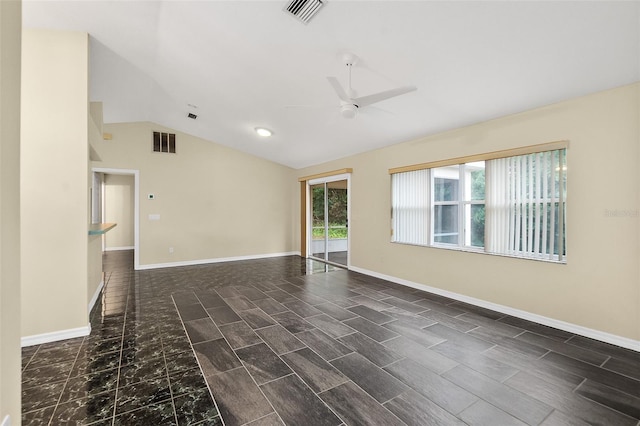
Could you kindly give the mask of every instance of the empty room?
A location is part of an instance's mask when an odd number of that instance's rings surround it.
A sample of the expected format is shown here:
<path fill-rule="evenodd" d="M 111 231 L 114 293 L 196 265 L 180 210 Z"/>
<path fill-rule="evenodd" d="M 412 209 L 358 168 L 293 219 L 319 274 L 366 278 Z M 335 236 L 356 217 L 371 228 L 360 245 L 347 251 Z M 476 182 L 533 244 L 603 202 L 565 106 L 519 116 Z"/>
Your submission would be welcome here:
<path fill-rule="evenodd" d="M 640 1 L 360 1 L 340 0 L 224 1 L 66 1 L 7 0 L 0 3 L 0 426 L 21 425 L 601 425 L 640 425 Z"/>

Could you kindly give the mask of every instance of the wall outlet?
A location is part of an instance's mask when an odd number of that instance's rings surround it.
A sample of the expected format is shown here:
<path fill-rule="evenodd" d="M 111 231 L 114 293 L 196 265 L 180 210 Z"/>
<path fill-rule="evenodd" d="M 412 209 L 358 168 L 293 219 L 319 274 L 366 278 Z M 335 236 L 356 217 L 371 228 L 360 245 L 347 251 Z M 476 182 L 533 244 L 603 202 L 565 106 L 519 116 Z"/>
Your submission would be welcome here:
<path fill-rule="evenodd" d="M 173 247 L 169 247 L 169 254 L 173 254 L 174 253 L 174 249 Z"/>
<path fill-rule="evenodd" d="M 153 200 L 155 199 L 155 195 L 153 194 L 148 194 L 148 198 L 149 200 Z"/>
<path fill-rule="evenodd" d="M 160 220 L 160 214 L 149 214 L 148 216 L 149 220 Z"/>

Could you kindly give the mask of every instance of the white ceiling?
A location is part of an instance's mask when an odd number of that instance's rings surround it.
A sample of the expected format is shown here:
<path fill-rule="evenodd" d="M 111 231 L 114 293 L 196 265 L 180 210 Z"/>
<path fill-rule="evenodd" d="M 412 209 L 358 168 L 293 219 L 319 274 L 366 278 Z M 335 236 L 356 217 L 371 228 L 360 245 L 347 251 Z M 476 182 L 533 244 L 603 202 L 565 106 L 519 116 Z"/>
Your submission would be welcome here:
<path fill-rule="evenodd" d="M 23 1 L 24 27 L 81 30 L 91 34 L 91 100 L 104 102 L 105 122 L 151 121 L 296 168 L 308 166 L 544 105 L 640 80 L 640 1 L 597 1 L 513 2 L 357 1 L 330 0 L 306 26 L 282 11 L 287 1 Z M 350 51 L 362 58 L 353 69 L 353 86 L 360 96 L 405 85 L 417 85 L 418 91 L 375 104 L 387 112 L 364 107 L 353 121 L 339 116 L 339 101 L 325 77 L 336 76 L 346 85 L 347 73 L 340 56 Z M 269 140 L 258 137 L 252 129 L 257 126 L 269 127 L 275 133 Z M 290 105 L 318 105 L 326 107 L 286 108 Z M 185 117 L 191 111 L 199 115 L 195 121 Z"/>

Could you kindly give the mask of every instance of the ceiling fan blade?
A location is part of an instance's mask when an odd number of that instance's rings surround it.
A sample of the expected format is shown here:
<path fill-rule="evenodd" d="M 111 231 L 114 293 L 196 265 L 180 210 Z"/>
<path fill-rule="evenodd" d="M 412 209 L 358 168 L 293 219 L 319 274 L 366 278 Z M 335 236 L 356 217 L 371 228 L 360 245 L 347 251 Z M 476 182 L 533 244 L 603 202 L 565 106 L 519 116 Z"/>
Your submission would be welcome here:
<path fill-rule="evenodd" d="M 340 99 L 345 102 L 349 103 L 353 102 L 351 100 L 343 88 L 335 77 L 327 77 L 327 79 Z"/>
<path fill-rule="evenodd" d="M 413 86 L 406 86 L 381 92 L 374 94 L 361 97 L 352 100 L 359 107 L 363 107 L 394 97 L 417 90 L 417 87 Z"/>
<path fill-rule="evenodd" d="M 377 113 L 389 115 L 396 115 L 395 113 L 385 109 L 375 106 L 368 106 L 367 111 L 374 111 Z"/>
<path fill-rule="evenodd" d="M 334 105 L 324 105 L 304 104 L 297 104 L 295 105 L 284 105 L 285 110 L 286 109 L 305 109 L 303 108 L 310 109 L 323 109 L 336 108 L 336 106 Z"/>

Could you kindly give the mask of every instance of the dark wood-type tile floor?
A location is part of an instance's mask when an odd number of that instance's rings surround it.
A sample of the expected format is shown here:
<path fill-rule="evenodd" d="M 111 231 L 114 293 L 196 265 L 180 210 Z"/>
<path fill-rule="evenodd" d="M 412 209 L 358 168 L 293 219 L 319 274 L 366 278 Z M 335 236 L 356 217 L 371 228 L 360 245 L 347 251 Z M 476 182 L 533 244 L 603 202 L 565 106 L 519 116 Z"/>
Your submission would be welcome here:
<path fill-rule="evenodd" d="M 98 425 L 344 425 L 621 425 L 640 426 L 640 353 L 460 302 L 294 256 L 133 272 L 131 252 L 110 252 L 105 255 L 105 289 L 91 316 L 92 332 L 88 337 L 23 348 L 23 425 L 93 424 Z"/>

